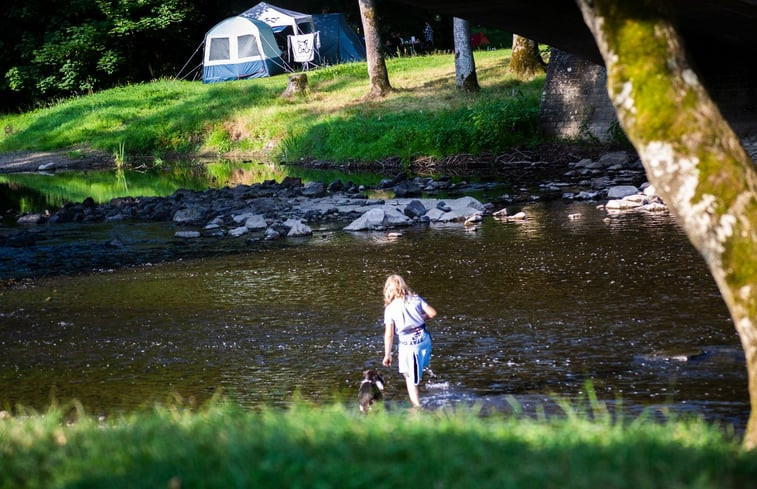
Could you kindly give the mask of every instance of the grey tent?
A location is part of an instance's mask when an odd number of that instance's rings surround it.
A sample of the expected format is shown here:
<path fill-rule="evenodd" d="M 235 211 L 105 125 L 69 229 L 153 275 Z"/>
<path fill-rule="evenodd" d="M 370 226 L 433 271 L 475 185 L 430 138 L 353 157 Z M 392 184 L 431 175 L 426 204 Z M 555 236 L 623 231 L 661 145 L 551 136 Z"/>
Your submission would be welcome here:
<path fill-rule="evenodd" d="M 366 57 L 366 51 L 363 41 L 348 24 L 343 14 L 339 13 L 312 15 L 315 30 L 320 32 L 320 63 L 329 65 L 355 61 L 364 61 Z"/>

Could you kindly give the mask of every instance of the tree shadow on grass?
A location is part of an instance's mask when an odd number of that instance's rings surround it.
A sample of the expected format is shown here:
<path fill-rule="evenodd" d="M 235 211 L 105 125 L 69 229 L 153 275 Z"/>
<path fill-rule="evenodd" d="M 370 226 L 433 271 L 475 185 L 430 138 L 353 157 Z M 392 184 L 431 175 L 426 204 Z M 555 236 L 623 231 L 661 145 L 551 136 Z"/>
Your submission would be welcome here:
<path fill-rule="evenodd" d="M 421 156 L 443 157 L 463 153 L 498 152 L 508 150 L 515 146 L 530 144 L 539 137 L 538 122 L 542 81 L 523 82 L 508 80 L 487 87 L 478 95 L 457 94 L 454 88 L 441 88 L 450 82 L 441 76 L 424 85 L 434 87 L 428 90 L 400 89 L 388 97 L 357 106 L 350 112 L 340 111 L 341 115 L 307 125 L 296 133 L 292 133 L 284 142 L 283 151 L 290 161 L 309 158 L 337 161 L 357 160 L 365 162 L 377 161 L 390 156 L 398 157 L 405 161 Z"/>

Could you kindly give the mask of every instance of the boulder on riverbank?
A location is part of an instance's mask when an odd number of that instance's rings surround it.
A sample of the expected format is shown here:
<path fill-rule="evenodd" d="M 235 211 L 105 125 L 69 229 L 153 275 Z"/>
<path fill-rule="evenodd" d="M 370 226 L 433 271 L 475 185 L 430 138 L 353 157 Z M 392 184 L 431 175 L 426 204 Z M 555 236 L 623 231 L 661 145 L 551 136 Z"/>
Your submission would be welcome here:
<path fill-rule="evenodd" d="M 343 229 L 349 231 L 382 230 L 389 228 L 400 226 L 406 226 L 411 224 L 412 220 L 396 209 L 381 206 L 372 208 L 366 211 L 358 218 Z"/>
<path fill-rule="evenodd" d="M 609 214 L 618 214 L 626 211 L 665 212 L 669 210 L 652 185 L 645 183 L 640 190 L 634 187 L 612 188 L 608 191 L 608 197 L 613 196 L 606 203 L 604 207 Z"/>
<path fill-rule="evenodd" d="M 282 226 L 289 229 L 287 236 L 290 237 L 302 237 L 312 235 L 312 229 L 301 221 L 300 219 L 289 219 L 283 223 Z"/>

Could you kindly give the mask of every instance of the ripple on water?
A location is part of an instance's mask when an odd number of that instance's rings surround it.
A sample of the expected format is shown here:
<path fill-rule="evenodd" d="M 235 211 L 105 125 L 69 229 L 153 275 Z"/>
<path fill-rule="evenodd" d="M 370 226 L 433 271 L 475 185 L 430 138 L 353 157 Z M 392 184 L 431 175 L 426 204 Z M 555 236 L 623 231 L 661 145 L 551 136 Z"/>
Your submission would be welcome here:
<path fill-rule="evenodd" d="M 387 376 L 387 399 L 404 402 L 404 383 L 394 367 L 382 368 L 383 338 L 381 289 L 386 274 L 400 272 L 440 313 L 429 325 L 434 340 L 433 373 L 423 385 L 424 402 L 430 407 L 482 403 L 506 410 L 512 398 L 529 407 L 553 395 L 575 397 L 590 379 L 602 398 L 612 402 L 621 395 L 626 406 L 639 409 L 664 402 L 719 418 L 744 420 L 748 409 L 745 375 L 737 337 L 715 285 L 701 259 L 668 216 L 627 215 L 609 218 L 590 204 L 556 204 L 527 206 L 528 222 L 516 224 L 485 220 L 473 237 L 460 224 L 405 229 L 399 238 L 388 239 L 386 233 L 346 233 L 330 230 L 298 246 L 244 247 L 215 256 L 84 276 L 47 278 L 27 287 L 5 290 L 0 305 L 0 390 L 4 403 L 45 407 L 53 390 L 61 397 L 75 397 L 98 409 L 121 409 L 164 398 L 171 391 L 205 400 L 220 387 L 247 405 L 288 403 L 294 392 L 319 401 L 357 389 L 364 368 L 381 368 Z M 148 248 L 149 232 L 137 226 L 141 235 L 130 236 L 127 228 L 119 228 L 124 240 L 141 240 Z M 704 355 L 677 362 L 676 357 L 704 351 Z M 569 220 L 566 215 L 578 212 L 582 219 Z M 674 360 L 654 360 L 661 352 Z"/>

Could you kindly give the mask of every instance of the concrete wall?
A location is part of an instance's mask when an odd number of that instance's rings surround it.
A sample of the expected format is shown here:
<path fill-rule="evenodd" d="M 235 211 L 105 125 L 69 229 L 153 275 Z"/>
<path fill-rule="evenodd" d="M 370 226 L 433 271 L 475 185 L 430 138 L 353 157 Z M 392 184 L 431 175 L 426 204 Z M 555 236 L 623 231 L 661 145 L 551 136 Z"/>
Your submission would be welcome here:
<path fill-rule="evenodd" d="M 563 139 L 594 139 L 604 142 L 612 140 L 612 130 L 618 130 L 615 113 L 606 91 L 606 72 L 604 67 L 558 49 L 552 48 L 547 71 L 547 76 L 541 103 L 541 126 L 546 135 Z"/>
<path fill-rule="evenodd" d="M 729 122 L 734 131 L 743 137 L 757 135 L 757 86 L 751 84 L 748 80 L 754 80 L 753 70 L 748 63 L 732 63 L 717 72 L 710 72 L 704 82 L 711 96 L 718 106 L 722 114 Z"/>
<path fill-rule="evenodd" d="M 606 72 L 603 66 L 597 65 L 578 56 L 552 48 L 541 106 L 541 126 L 546 135 L 563 139 L 594 139 L 604 142 L 611 141 L 620 130 L 614 111 L 606 91 Z M 752 64 L 723 56 L 717 59 L 712 57 L 695 61 L 694 65 L 703 76 L 703 82 L 723 114 L 737 134 L 743 137 L 757 137 L 757 85 L 751 83 L 757 76 L 757 68 Z"/>

